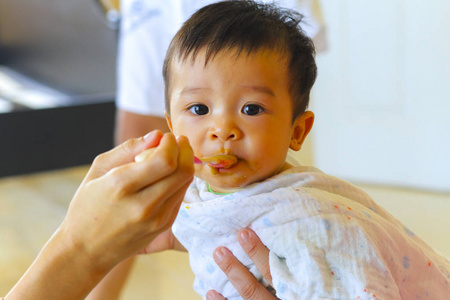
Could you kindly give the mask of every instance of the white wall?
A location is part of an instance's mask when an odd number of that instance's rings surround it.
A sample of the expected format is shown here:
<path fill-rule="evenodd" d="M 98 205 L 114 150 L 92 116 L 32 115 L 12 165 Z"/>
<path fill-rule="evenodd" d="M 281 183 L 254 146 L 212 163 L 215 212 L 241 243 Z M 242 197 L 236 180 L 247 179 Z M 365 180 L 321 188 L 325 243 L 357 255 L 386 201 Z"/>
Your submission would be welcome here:
<path fill-rule="evenodd" d="M 316 123 L 313 132 L 313 160 L 318 167 L 328 173 L 354 181 L 401 186 L 450 192 L 450 17 L 450 1 L 444 0 L 423 1 L 417 0 L 348 0 L 332 1 L 324 0 L 320 2 L 327 27 L 328 50 L 317 57 L 319 76 L 313 92 L 312 110 L 316 113 Z"/>

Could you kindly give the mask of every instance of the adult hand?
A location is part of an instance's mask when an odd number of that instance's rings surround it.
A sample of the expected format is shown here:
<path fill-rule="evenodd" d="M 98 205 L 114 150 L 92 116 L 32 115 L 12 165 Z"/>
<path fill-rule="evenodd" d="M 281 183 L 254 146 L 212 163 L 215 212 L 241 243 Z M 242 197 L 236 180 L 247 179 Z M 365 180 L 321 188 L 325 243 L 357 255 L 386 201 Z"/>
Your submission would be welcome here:
<path fill-rule="evenodd" d="M 237 290 L 243 299 L 248 300 L 270 300 L 277 299 L 263 285 L 259 283 L 246 267 L 239 262 L 227 248 L 220 247 L 215 250 L 213 255 L 216 262 L 221 269 L 226 275 L 230 281 Z M 272 285 L 272 277 L 270 272 L 269 259 L 269 251 L 260 240 L 256 234 L 250 229 L 247 228 L 240 231 L 238 235 L 238 239 L 241 246 L 255 264 L 257 268 L 270 285 Z M 214 290 L 207 292 L 207 300 L 224 300 L 225 298 Z"/>
<path fill-rule="evenodd" d="M 186 138 L 181 137 L 176 140 L 172 133 L 163 135 L 159 132 L 154 132 L 144 138 L 131 140 L 112 150 L 97 157 L 70 205 L 67 215 L 60 229 L 74 243 L 93 258 L 99 265 L 104 263 L 106 268 L 110 268 L 123 259 L 136 253 L 147 245 L 161 233 L 169 228 L 175 219 L 181 202 L 188 187 L 193 177 L 193 153 Z M 149 158 L 136 163 L 133 158 L 143 150 L 158 145 Z"/>
<path fill-rule="evenodd" d="M 161 233 L 168 229 L 174 221 L 185 192 L 193 177 L 194 167 L 192 150 L 187 139 L 183 136 L 176 139 L 171 133 L 163 135 L 159 132 L 152 132 L 143 138 L 133 139 L 96 158 L 88 173 L 71 202 L 67 214 L 60 227 L 47 243 L 33 264 L 5 298 L 9 300 L 40 299 L 84 299 L 89 292 L 103 277 L 117 263 L 141 250 Z M 134 162 L 134 157 L 144 150 L 153 147 L 157 148 L 150 156 L 140 162 Z"/>

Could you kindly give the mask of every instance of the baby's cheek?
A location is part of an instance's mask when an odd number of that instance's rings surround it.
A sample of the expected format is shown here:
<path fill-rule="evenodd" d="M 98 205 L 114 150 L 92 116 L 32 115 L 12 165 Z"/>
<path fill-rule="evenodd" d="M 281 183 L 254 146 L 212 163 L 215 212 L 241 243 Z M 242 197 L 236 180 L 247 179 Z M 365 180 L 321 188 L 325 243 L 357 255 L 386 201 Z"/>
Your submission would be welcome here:
<path fill-rule="evenodd" d="M 255 172 L 256 172 L 262 168 L 263 166 L 262 162 L 259 160 L 250 160 L 246 163 L 248 163 L 249 169 L 254 171 Z"/>

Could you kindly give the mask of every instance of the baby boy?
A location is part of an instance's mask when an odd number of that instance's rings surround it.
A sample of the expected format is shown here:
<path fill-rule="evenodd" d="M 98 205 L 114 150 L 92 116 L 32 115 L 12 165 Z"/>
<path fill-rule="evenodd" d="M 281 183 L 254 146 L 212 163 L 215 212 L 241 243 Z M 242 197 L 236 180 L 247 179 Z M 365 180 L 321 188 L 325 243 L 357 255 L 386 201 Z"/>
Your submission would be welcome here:
<path fill-rule="evenodd" d="M 169 126 L 175 134 L 187 136 L 197 158 L 206 163 L 196 164 L 195 179 L 189 190 L 173 227 L 173 234 L 189 252 L 191 266 L 196 276 L 194 287 L 203 298 L 208 290 L 214 289 L 228 299 L 240 299 L 237 292 L 214 262 L 212 254 L 216 247 L 225 246 L 263 282 L 262 276 L 239 246 L 236 238 L 238 230 L 250 226 L 270 250 L 270 268 L 277 297 L 284 299 L 443 299 L 450 294 L 449 279 L 449 263 L 377 204 L 365 193 L 347 182 L 325 174 L 313 167 L 293 166 L 285 161 L 289 148 L 298 151 L 313 125 L 314 114 L 307 110 L 310 92 L 316 77 L 315 53 L 313 44 L 299 26 L 302 17 L 294 12 L 271 5 L 247 1 L 223 1 L 202 8 L 187 21 L 174 38 L 168 50 L 163 71 L 166 85 L 166 115 Z"/>

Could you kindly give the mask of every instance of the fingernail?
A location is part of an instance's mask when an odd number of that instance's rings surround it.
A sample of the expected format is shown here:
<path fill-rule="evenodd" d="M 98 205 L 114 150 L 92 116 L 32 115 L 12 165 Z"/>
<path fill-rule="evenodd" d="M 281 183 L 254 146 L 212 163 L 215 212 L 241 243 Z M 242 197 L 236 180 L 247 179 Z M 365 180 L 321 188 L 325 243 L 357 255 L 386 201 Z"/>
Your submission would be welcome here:
<path fill-rule="evenodd" d="M 147 141 L 153 138 L 154 138 L 154 137 L 156 133 L 156 131 L 153 131 L 148 133 L 144 136 L 144 140 Z"/>
<path fill-rule="evenodd" d="M 243 243 L 247 243 L 249 239 L 249 233 L 248 231 L 244 229 L 245 230 L 241 230 L 241 232 L 239 234 L 240 238 L 240 242 Z"/>
<path fill-rule="evenodd" d="M 215 250 L 214 255 L 216 262 L 218 263 L 222 262 L 222 261 L 224 257 L 223 249 L 220 248 Z"/>
<path fill-rule="evenodd" d="M 214 296 L 210 293 L 207 293 L 206 296 L 206 300 L 214 300 Z"/>

